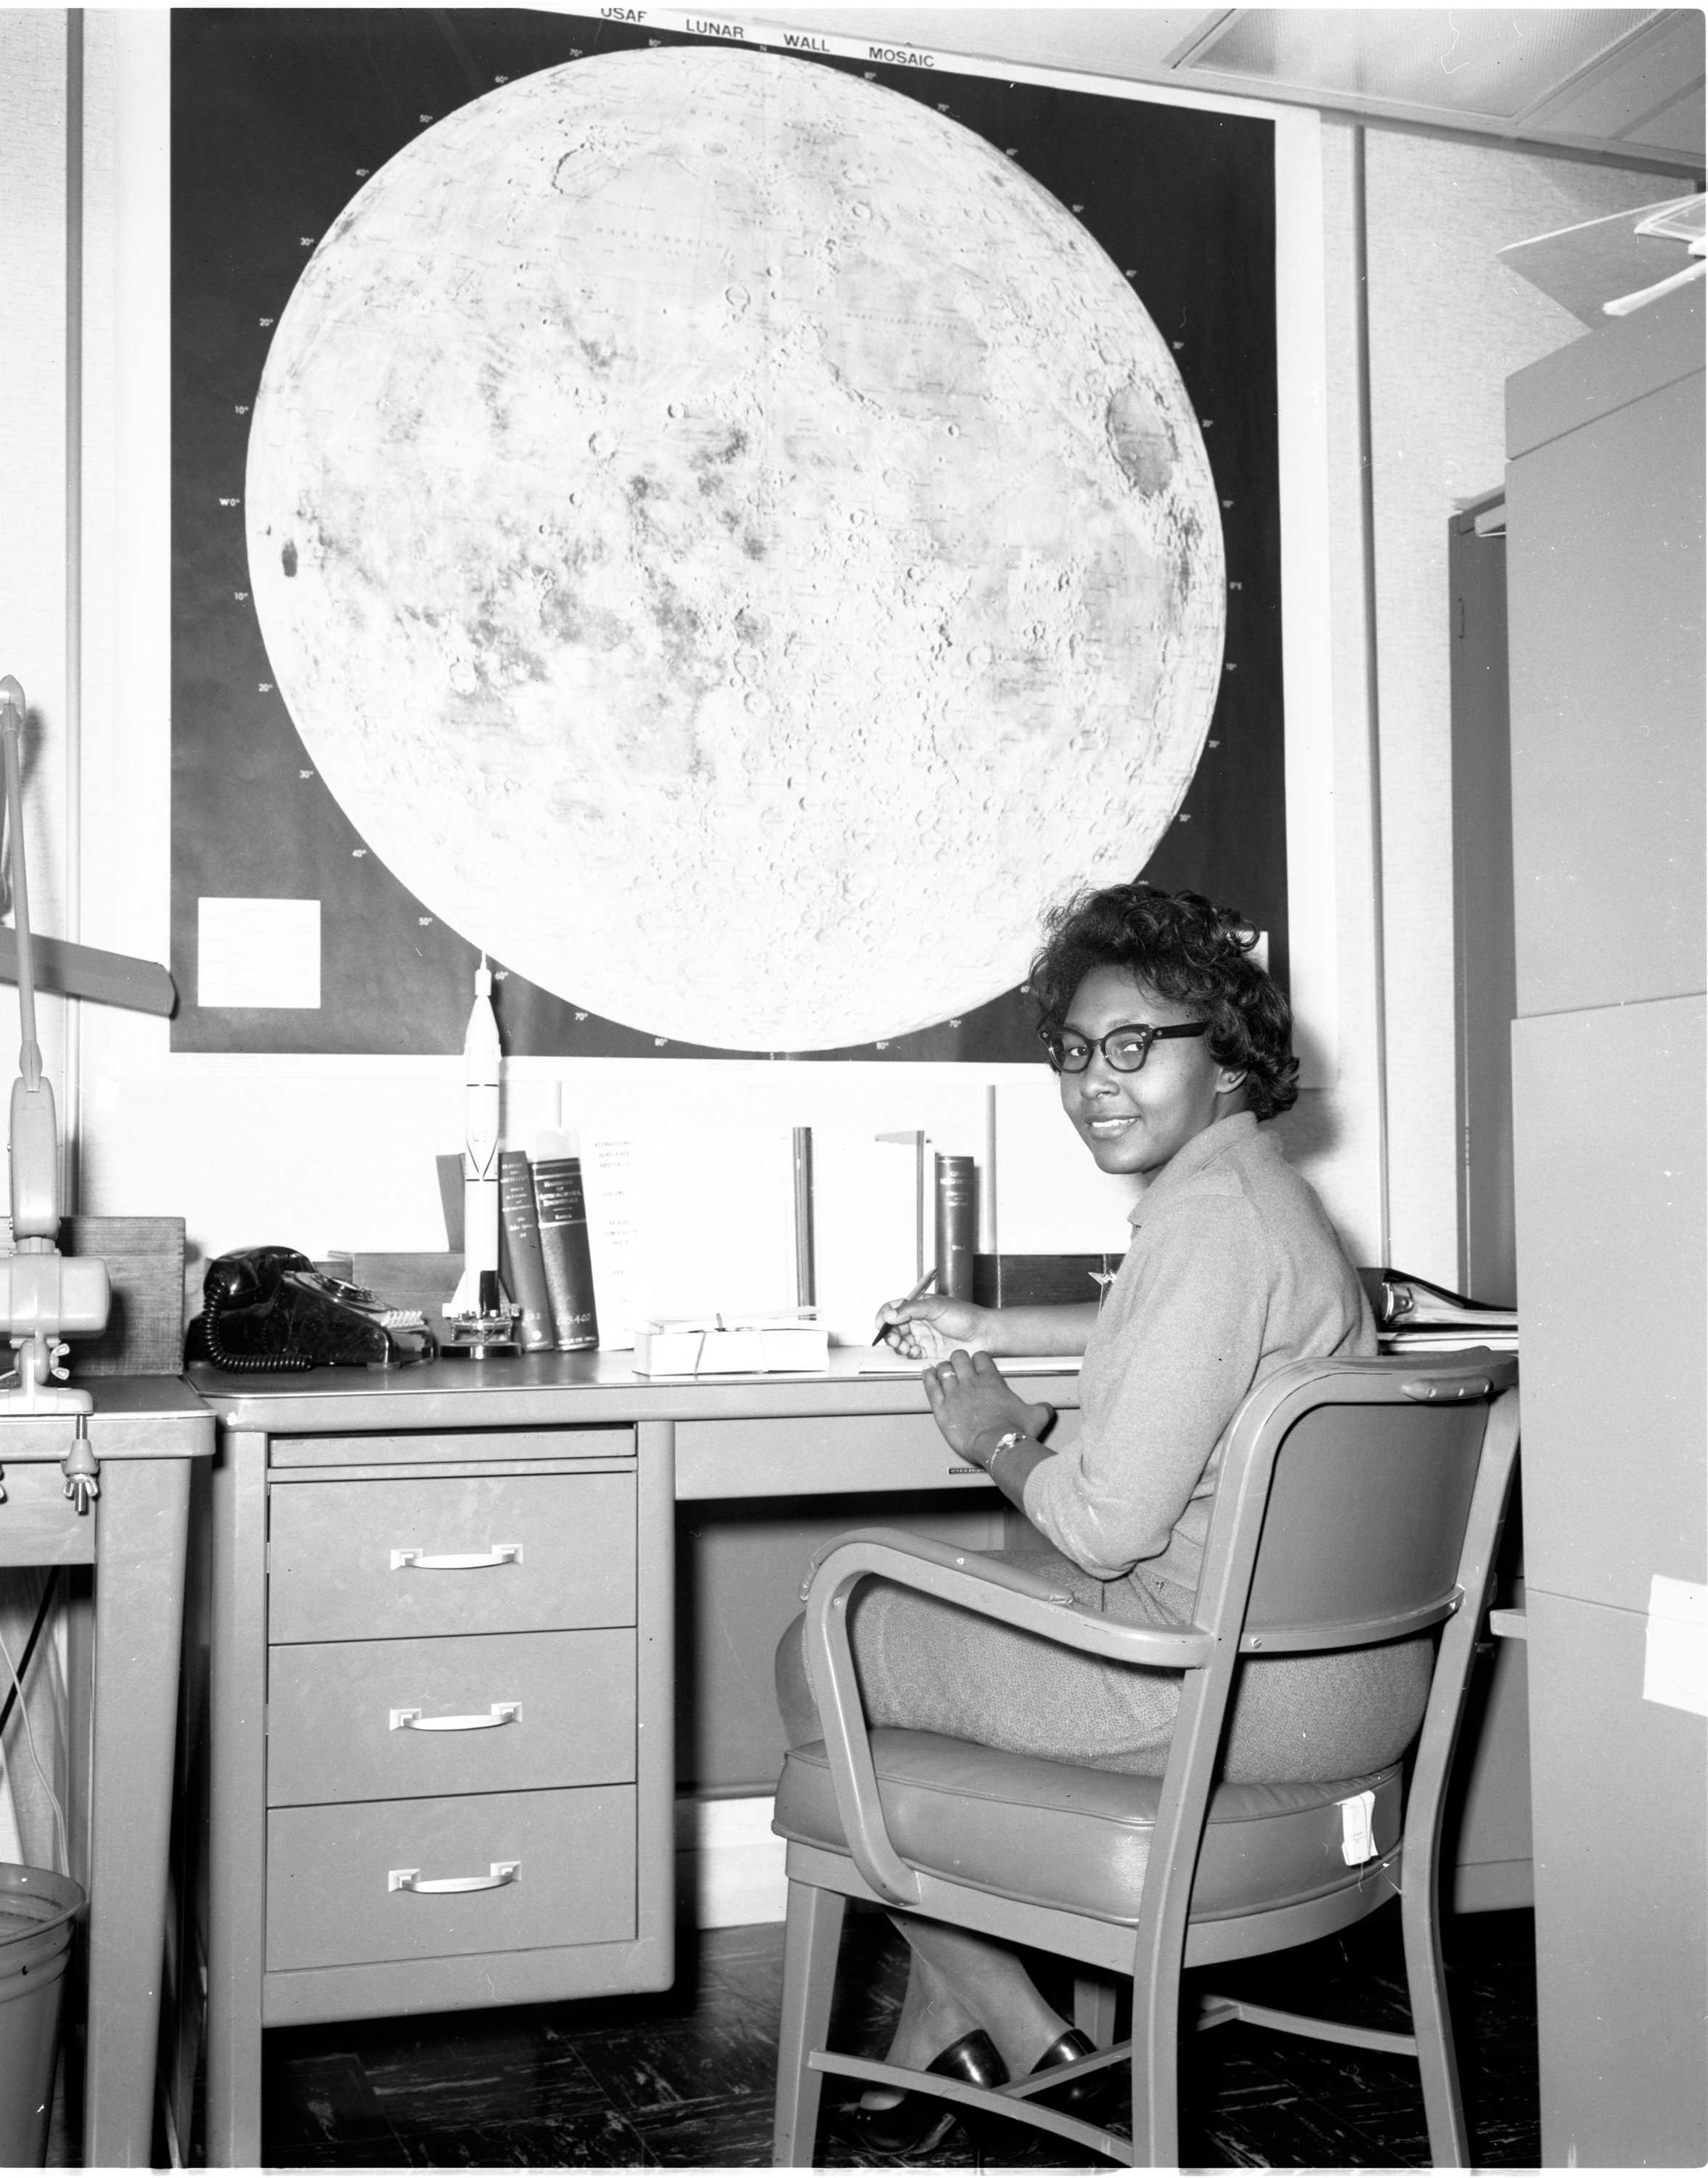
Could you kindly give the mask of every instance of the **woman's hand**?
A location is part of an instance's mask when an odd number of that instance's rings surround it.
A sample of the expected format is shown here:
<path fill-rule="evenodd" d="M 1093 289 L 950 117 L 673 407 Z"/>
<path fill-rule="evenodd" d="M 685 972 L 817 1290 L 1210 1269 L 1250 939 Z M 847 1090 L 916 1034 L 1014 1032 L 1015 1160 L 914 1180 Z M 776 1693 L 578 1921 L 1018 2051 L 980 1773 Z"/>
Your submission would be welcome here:
<path fill-rule="evenodd" d="M 955 1453 L 983 1467 L 999 1436 L 1015 1429 L 1035 1439 L 1054 1420 L 1054 1409 L 1045 1404 L 1024 1402 L 1010 1387 L 987 1353 L 973 1354 L 958 1348 L 944 1361 L 925 1370 L 922 1379 L 929 1404 L 942 1434 Z"/>
<path fill-rule="evenodd" d="M 996 1342 L 994 1313 L 972 1303 L 933 1294 L 885 1302 L 878 1312 L 877 1321 L 888 1346 L 906 1359 L 929 1362 L 941 1361 L 958 1347 L 970 1352 L 987 1352 Z"/>

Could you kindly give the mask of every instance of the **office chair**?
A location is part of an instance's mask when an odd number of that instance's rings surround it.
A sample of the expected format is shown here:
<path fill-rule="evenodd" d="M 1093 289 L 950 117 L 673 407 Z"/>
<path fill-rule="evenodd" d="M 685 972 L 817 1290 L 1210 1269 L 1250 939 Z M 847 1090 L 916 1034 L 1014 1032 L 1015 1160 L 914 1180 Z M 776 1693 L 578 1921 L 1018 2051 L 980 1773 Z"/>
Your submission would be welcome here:
<path fill-rule="evenodd" d="M 1442 1800 L 1499 1536 L 1519 1437 L 1516 1357 L 1480 1349 L 1429 1357 L 1292 1363 L 1251 1393 L 1234 1420 L 1218 1486 L 1193 1624 L 1176 1629 L 1114 1623 L 1082 1609 L 1026 1570 L 890 1530 L 857 1531 L 824 1554 L 807 1592 L 807 1647 L 826 1736 L 789 1754 L 780 1780 L 774 1828 L 786 1839 L 789 1891 L 773 2164 L 811 2164 L 824 2074 L 917 2091 L 1036 2126 L 1126 2164 L 1176 2165 L 1180 1971 L 1275 1951 L 1346 1929 L 1399 1895 L 1414 2031 L 1402 2035 L 1207 1996 L 1192 2026 L 1235 2020 L 1416 2058 L 1435 2164 L 1464 2167 L 1468 2149 L 1444 1989 L 1437 1908 Z M 878 1575 L 1093 1654 L 1181 1671 L 1183 1690 L 1165 1774 L 1159 1779 L 1098 1771 L 918 1732 L 866 1726 L 846 1630 L 851 1594 Z M 1075 2017 L 1098 2046 L 1093 2055 L 994 2090 L 825 2049 L 840 1932 L 848 1898 L 899 1907 L 1078 1962 Z M 1327 1784 L 1218 1782 L 1217 1758 L 1239 1656 L 1366 1646 L 1442 1627 L 1425 1714 L 1408 1762 Z M 1114 2064 L 1131 2071 L 1131 2141 L 1032 2098 Z M 1131 1979 L 1132 2038 L 1112 2048 L 1116 1979 Z"/>

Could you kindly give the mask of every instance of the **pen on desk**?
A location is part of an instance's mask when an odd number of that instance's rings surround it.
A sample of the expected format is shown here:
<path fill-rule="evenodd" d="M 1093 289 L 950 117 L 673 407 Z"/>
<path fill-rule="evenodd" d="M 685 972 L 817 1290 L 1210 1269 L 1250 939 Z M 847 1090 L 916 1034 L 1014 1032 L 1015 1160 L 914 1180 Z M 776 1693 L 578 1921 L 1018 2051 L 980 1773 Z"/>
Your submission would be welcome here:
<path fill-rule="evenodd" d="M 904 1305 L 922 1296 L 939 1275 L 937 1267 L 933 1266 L 902 1299 L 899 1305 Z M 894 1327 L 886 1324 L 880 1327 L 871 1343 L 874 1345 L 883 1342 L 887 1330 Z"/>

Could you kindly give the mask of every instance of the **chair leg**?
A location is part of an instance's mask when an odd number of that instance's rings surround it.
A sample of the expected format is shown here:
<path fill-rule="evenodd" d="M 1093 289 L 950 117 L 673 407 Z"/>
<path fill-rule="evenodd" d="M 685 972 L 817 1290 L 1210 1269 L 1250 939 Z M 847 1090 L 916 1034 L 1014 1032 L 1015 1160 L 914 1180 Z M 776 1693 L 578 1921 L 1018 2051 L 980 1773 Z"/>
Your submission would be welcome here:
<path fill-rule="evenodd" d="M 1402 1884 L 1402 1924 L 1410 1998 L 1432 2165 L 1437 2168 L 1464 2170 L 1469 2167 L 1469 2146 L 1458 2073 L 1451 2019 L 1446 1999 L 1443 1964 L 1432 1885 Z"/>
<path fill-rule="evenodd" d="M 1090 1974 L 1076 1975 L 1074 1985 L 1073 2022 L 1098 2049 L 1107 2048 L 1114 2039 L 1118 1991 L 1113 1981 L 1105 1977 Z"/>
<path fill-rule="evenodd" d="M 824 2075 L 807 2065 L 809 2053 L 824 2046 L 828 2028 L 846 1900 L 840 1894 L 792 1880 L 789 1883 L 778 2057 L 773 2168 L 810 2168 L 813 2164 Z"/>
<path fill-rule="evenodd" d="M 1146 2167 L 1168 2169 L 1178 2166 L 1179 2099 L 1179 1967 L 1153 1984 L 1144 1975 L 1136 1973 L 1133 1985 L 1131 2131 L 1134 2164 Z"/>

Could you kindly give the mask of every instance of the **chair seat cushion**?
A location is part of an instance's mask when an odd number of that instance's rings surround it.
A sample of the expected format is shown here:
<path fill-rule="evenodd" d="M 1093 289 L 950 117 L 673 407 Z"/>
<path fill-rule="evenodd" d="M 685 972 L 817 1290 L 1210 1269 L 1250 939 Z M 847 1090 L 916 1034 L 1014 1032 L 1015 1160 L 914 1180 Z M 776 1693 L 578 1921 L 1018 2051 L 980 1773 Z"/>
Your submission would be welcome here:
<path fill-rule="evenodd" d="M 1136 1924 L 1163 1780 L 1090 1770 L 918 1731 L 878 1727 L 869 1735 L 886 1822 L 895 1851 L 917 1869 L 999 1895 L 1130 1925 Z M 1221 1785 L 1213 1794 L 1194 1892 L 1192 1918 L 1215 1918 L 1302 1902 L 1357 1883 L 1360 1869 L 1345 1859 L 1343 1803 L 1372 1792 L 1371 1841 L 1378 1856 L 1399 1841 L 1402 1803 L 1399 1764 L 1370 1775 L 1326 1783 Z M 786 1838 L 846 1853 L 824 1744 L 816 1741 L 789 1754 L 779 1782 L 773 1829 Z"/>

